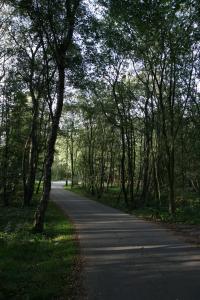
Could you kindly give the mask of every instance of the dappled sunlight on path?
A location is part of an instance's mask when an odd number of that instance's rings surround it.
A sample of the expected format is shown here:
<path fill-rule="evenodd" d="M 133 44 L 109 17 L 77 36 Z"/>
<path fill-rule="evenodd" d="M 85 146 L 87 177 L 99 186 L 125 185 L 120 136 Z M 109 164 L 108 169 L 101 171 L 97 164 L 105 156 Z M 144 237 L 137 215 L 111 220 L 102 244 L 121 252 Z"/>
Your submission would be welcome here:
<path fill-rule="evenodd" d="M 51 197 L 74 221 L 79 234 L 82 253 L 85 259 L 84 273 L 85 279 L 85 284 L 88 290 L 88 299 L 93 300 L 97 299 L 108 300 L 128 299 L 137 300 L 200 300 L 200 253 L 199 248 L 194 245 L 187 244 L 180 238 L 173 234 L 170 230 L 163 228 L 159 225 L 142 220 L 96 202 L 63 190 L 63 183 L 51 185 L 53 186 Z"/>

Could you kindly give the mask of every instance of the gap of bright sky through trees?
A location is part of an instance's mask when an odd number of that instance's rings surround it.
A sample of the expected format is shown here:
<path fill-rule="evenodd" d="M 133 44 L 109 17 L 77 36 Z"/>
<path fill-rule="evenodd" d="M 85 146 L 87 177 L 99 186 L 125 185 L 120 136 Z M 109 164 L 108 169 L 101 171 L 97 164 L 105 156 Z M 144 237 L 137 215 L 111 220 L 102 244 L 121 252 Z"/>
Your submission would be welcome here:
<path fill-rule="evenodd" d="M 0 179 L 0 197 L 2 205 L 9 207 L 17 203 L 24 207 L 30 206 L 36 193 L 41 193 L 35 214 L 33 225 L 35 232 L 43 231 L 46 210 L 48 205 L 52 179 L 57 180 L 66 180 L 71 186 L 83 189 L 88 193 L 100 199 L 107 193 L 116 199 L 116 203 L 130 210 L 135 210 L 149 207 L 158 211 L 163 209 L 173 216 L 176 212 L 187 208 L 191 210 L 199 207 L 200 187 L 200 93 L 199 85 L 200 73 L 200 37 L 199 24 L 200 6 L 199 1 L 164 0 L 156 1 L 107 1 L 101 0 L 92 1 L 70 0 L 66 1 L 36 0 L 2 0 L 0 6 Z"/>

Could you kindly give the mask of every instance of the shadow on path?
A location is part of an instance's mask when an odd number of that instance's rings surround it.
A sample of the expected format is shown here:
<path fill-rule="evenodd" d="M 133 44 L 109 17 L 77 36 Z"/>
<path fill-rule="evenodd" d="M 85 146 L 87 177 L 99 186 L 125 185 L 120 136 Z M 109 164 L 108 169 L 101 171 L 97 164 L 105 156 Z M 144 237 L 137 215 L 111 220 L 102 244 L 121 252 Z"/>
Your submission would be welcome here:
<path fill-rule="evenodd" d="M 175 235 L 170 231 L 156 224 L 142 220 L 96 202 L 67 191 L 63 190 L 63 182 L 52 183 L 51 198 L 71 217 L 74 222 L 77 229 L 80 240 L 81 250 L 85 260 L 84 272 L 85 284 L 87 288 L 89 300 L 171 300 L 200 300 L 200 248 L 186 243 Z"/>

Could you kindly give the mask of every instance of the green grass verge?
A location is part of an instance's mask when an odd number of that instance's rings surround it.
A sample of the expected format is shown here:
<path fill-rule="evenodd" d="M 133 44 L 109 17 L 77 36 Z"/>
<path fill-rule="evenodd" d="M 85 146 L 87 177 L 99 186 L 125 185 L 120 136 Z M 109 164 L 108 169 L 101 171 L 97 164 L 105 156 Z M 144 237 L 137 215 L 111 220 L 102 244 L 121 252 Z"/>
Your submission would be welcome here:
<path fill-rule="evenodd" d="M 111 188 L 106 192 L 99 198 L 95 196 L 91 196 L 84 188 L 78 186 L 71 188 L 69 185 L 66 189 L 87 197 L 94 200 L 115 208 L 117 208 L 125 212 L 131 213 L 143 218 L 150 220 L 159 221 L 167 223 L 193 224 L 200 224 L 200 204 L 199 199 L 194 198 L 190 201 L 190 205 L 179 205 L 174 215 L 171 215 L 167 210 L 167 208 L 158 209 L 154 207 L 146 207 L 138 209 L 132 210 L 128 209 L 123 200 L 123 198 L 119 199 L 118 195 L 119 195 L 119 188 Z"/>
<path fill-rule="evenodd" d="M 43 234 L 34 234 L 31 232 L 35 207 L 25 208 L 14 207 L 6 208 L 0 208 L 0 292 L 0 299 L 21 299 L 73 299 L 73 290 L 74 278 L 73 271 L 74 265 L 78 252 L 78 247 L 73 227 L 60 210 L 52 203 L 50 203 L 47 212 L 46 217 L 45 230 Z"/>
<path fill-rule="evenodd" d="M 150 220 L 158 221 L 168 223 L 186 224 L 195 225 L 200 224 L 200 206 L 197 210 L 193 207 L 187 207 L 189 206 L 185 207 L 177 208 L 175 214 L 171 214 L 165 209 L 159 209 L 161 210 L 154 208 L 146 207 L 142 209 L 134 210 L 133 213 L 140 217 Z"/>

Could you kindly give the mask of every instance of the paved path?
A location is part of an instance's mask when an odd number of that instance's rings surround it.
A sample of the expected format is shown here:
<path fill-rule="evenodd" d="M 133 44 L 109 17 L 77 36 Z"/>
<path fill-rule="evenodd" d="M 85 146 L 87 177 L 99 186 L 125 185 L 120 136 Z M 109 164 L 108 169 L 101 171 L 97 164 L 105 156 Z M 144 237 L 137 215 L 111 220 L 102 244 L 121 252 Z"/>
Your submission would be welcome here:
<path fill-rule="evenodd" d="M 133 216 L 129 215 L 74 194 L 63 190 L 63 183 L 53 183 L 52 187 L 51 198 L 74 220 L 79 235 L 82 254 L 85 258 L 84 276 L 85 280 L 85 284 L 88 288 L 88 299 L 92 300 L 200 300 L 200 248 L 185 243 L 170 231 L 163 228 L 156 224 L 140 220 Z"/>

